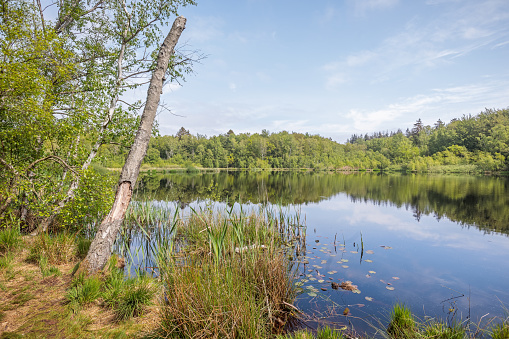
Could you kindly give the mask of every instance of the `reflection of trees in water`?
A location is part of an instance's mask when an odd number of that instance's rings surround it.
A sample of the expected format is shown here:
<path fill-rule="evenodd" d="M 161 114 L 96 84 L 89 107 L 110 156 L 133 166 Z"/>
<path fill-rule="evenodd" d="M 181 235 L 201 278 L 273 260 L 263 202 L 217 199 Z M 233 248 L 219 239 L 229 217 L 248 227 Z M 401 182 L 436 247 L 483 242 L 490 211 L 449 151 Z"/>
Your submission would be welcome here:
<path fill-rule="evenodd" d="M 263 202 L 278 203 L 282 205 L 316 203 L 341 193 L 346 193 L 353 202 L 370 202 L 380 205 L 387 204 L 410 210 L 418 222 L 423 215 L 432 215 L 438 220 L 445 217 L 466 227 L 474 226 L 487 232 L 495 231 L 509 234 L 509 182 L 507 178 L 493 177 L 452 176 L 400 175 L 383 175 L 371 173 L 342 174 L 330 173 L 294 172 L 225 172 L 205 174 L 148 174 L 143 177 L 138 187 L 138 195 L 147 199 L 179 201 L 183 208 L 193 201 L 207 199 L 225 202 L 259 203 Z"/>

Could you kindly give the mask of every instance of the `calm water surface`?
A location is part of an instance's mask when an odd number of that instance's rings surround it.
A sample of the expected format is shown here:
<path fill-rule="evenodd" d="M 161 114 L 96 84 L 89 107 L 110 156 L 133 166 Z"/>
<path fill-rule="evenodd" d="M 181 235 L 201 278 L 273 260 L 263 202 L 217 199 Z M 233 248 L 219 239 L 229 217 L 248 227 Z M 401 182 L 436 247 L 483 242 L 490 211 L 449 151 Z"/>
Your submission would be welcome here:
<path fill-rule="evenodd" d="M 365 320 L 373 322 L 371 315 L 386 322 L 391 306 L 398 301 L 407 304 L 418 317 L 437 317 L 450 321 L 471 318 L 475 323 L 482 317 L 504 316 L 504 307 L 509 309 L 509 183 L 508 178 L 463 176 L 387 175 L 366 173 L 344 174 L 281 172 L 190 174 L 150 174 L 143 177 L 138 188 L 138 196 L 157 200 L 176 201 L 183 207 L 213 201 L 220 205 L 227 201 L 237 201 L 249 206 L 263 202 L 287 205 L 292 210 L 299 210 L 307 225 L 307 250 L 299 259 L 299 285 L 302 290 L 296 305 L 310 314 L 338 323 L 350 324 L 361 331 L 370 331 Z M 331 289 L 331 283 L 348 281 L 357 286 L 356 292 Z M 345 307 L 349 308 L 349 317 L 343 317 Z"/>

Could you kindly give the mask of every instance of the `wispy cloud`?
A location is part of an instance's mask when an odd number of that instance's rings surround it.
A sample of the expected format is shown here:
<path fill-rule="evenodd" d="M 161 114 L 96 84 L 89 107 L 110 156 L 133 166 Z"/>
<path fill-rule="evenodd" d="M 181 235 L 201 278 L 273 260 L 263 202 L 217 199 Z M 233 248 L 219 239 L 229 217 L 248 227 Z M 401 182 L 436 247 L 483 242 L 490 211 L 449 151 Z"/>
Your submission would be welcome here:
<path fill-rule="evenodd" d="M 366 77 L 361 72 L 370 71 L 373 82 L 379 82 L 391 79 L 396 75 L 398 70 L 405 70 L 406 73 L 416 71 L 421 72 L 425 69 L 432 68 L 456 62 L 455 59 L 465 56 L 477 50 L 485 48 L 495 48 L 505 46 L 509 37 L 509 3 L 505 0 L 495 0 L 481 1 L 467 0 L 452 7 L 446 5 L 446 1 L 428 1 L 429 5 L 443 6 L 441 14 L 431 21 L 425 21 L 417 16 L 408 20 L 403 31 L 385 39 L 371 49 L 367 49 L 355 52 L 339 60 L 328 63 L 324 68 L 332 68 L 336 71 L 341 71 L 353 78 Z M 363 1 L 356 5 L 366 9 L 378 6 L 388 6 L 393 3 L 389 1 L 372 2 L 368 1 Z"/>
<path fill-rule="evenodd" d="M 368 11 L 383 9 L 389 8 L 394 6 L 398 4 L 399 0 L 353 0 L 353 4 L 355 9 L 356 14 L 361 15 L 365 14 Z"/>
<path fill-rule="evenodd" d="M 225 24 L 223 20 L 217 17 L 195 17 L 191 20 L 193 21 L 192 25 L 188 25 L 188 28 L 184 32 L 183 36 L 193 42 L 202 42 L 211 41 L 220 37 L 225 36 L 222 29 Z"/>

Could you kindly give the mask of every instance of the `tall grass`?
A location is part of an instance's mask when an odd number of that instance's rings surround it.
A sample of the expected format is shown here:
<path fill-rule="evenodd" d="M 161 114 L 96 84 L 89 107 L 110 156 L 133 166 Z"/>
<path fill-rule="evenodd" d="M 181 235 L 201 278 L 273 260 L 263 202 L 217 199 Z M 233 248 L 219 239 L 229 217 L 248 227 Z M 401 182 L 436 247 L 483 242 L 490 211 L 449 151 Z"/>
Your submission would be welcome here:
<path fill-rule="evenodd" d="M 305 247 L 305 230 L 301 224 L 299 215 L 292 215 L 280 208 L 264 206 L 246 211 L 237 206 L 217 208 L 210 204 L 200 206 L 185 213 L 168 205 L 155 202 L 138 202 L 128 212 L 122 234 L 117 243 L 117 249 L 133 264 L 141 268 L 152 269 L 160 278 L 163 283 L 165 295 L 161 316 L 161 329 L 165 336 L 183 338 L 266 338 L 272 333 L 281 332 L 288 319 L 296 314 L 296 308 L 292 305 L 296 296 L 294 281 L 295 270 L 289 257 Z"/>
<path fill-rule="evenodd" d="M 17 249 L 22 243 L 22 238 L 18 227 L 11 227 L 0 230 L 0 254 L 8 253 L 6 252 Z"/>

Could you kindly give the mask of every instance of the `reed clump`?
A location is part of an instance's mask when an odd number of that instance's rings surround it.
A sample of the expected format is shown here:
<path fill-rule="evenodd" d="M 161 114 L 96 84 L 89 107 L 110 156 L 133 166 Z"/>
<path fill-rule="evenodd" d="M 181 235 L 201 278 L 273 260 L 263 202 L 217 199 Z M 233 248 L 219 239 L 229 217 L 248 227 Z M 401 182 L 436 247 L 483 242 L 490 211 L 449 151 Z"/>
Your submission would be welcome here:
<path fill-rule="evenodd" d="M 132 249 L 123 254 L 128 260 L 154 265 L 165 290 L 161 314 L 160 332 L 163 337 L 178 338 L 266 338 L 281 332 L 289 319 L 297 315 L 298 311 L 293 305 L 297 292 L 294 282 L 296 271 L 290 258 L 298 248 L 304 248 L 305 232 L 297 216 L 289 216 L 283 209 L 253 208 L 247 212 L 237 206 L 215 208 L 210 205 L 192 210 L 187 214 L 178 212 L 170 213 L 168 206 L 152 203 L 152 208 L 146 203 L 140 203 L 130 213 L 125 225 L 123 239 L 138 242 L 143 249 L 138 252 L 149 253 L 152 258 L 139 260 Z M 121 245 L 125 250 L 131 247 Z"/>

